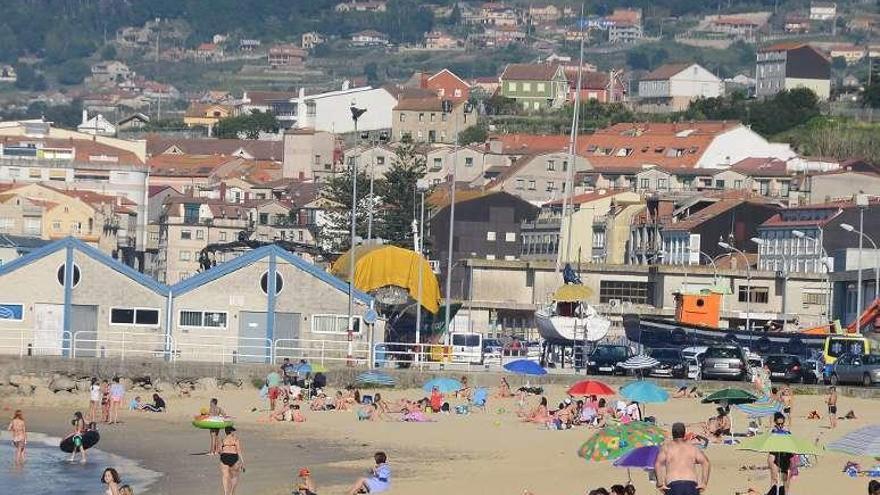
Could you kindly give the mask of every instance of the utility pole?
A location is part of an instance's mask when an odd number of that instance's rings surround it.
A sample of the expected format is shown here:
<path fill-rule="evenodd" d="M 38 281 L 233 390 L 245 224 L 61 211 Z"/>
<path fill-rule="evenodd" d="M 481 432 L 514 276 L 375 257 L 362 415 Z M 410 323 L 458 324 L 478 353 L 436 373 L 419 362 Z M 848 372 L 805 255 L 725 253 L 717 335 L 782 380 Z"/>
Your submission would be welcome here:
<path fill-rule="evenodd" d="M 446 342 L 448 343 L 450 339 L 449 334 L 450 314 L 451 289 L 453 266 L 453 247 L 455 212 L 456 180 L 457 172 L 457 162 L 459 143 L 459 128 L 458 121 L 454 114 L 454 107 L 451 101 L 447 100 L 442 103 L 443 113 L 450 113 L 455 121 L 454 123 L 455 133 L 455 144 L 453 154 L 453 159 L 450 190 L 450 210 L 448 240 L 448 248 L 445 302 L 444 321 L 445 325 L 444 329 Z M 462 108 L 462 112 L 466 109 Z"/>

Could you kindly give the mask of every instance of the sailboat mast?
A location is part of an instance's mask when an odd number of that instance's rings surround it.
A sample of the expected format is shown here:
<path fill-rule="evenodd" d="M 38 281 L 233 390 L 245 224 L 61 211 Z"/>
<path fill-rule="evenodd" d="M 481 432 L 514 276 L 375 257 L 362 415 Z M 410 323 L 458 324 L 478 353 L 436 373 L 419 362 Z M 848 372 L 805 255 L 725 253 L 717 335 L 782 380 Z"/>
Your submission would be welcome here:
<path fill-rule="evenodd" d="M 582 4 L 579 22 L 580 36 L 579 62 L 578 64 L 572 121 L 568 151 L 569 161 L 565 185 L 566 189 L 563 199 L 562 215 L 563 221 L 560 222 L 560 238 L 563 234 L 562 228 L 567 225 L 565 255 L 565 262 L 569 260 L 570 256 L 572 227 L 571 222 L 571 215 L 573 208 L 574 172 L 576 164 L 577 138 L 578 134 L 583 65 L 585 39 L 584 32 L 584 5 Z M 561 248 L 557 258 L 556 273 L 559 273 L 563 261 Z"/>

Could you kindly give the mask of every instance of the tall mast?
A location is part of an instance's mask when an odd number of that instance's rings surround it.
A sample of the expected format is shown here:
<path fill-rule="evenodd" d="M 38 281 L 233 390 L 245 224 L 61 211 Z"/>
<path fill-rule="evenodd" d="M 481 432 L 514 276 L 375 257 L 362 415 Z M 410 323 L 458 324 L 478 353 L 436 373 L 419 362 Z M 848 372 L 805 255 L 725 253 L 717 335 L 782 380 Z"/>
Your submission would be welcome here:
<path fill-rule="evenodd" d="M 572 226 L 571 221 L 571 215 L 573 208 L 574 172 L 576 163 L 580 105 L 585 38 L 584 33 L 584 5 L 582 4 L 579 22 L 580 36 L 580 47 L 574 103 L 574 108 L 571 127 L 568 153 L 569 157 L 569 164 L 567 170 L 565 195 L 563 197 L 562 220 L 560 224 L 560 238 L 563 234 L 563 228 L 567 220 L 566 244 L 564 254 L 566 262 L 570 259 Z M 563 261 L 563 252 L 560 247 L 556 264 L 556 274 L 560 272 Z"/>

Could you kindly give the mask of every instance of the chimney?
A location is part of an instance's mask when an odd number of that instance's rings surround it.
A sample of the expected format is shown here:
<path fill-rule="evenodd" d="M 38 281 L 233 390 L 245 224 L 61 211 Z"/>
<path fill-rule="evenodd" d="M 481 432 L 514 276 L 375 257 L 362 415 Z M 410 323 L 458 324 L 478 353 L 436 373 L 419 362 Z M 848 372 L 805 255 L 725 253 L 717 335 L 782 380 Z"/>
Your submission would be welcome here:
<path fill-rule="evenodd" d="M 227 187 L 225 181 L 224 182 L 220 182 L 219 188 L 219 192 L 220 200 L 224 202 L 226 201 L 226 195 Z"/>
<path fill-rule="evenodd" d="M 88 113 L 87 109 L 83 108 L 82 113 L 82 122 L 80 122 L 84 125 L 87 123 L 88 119 Z"/>

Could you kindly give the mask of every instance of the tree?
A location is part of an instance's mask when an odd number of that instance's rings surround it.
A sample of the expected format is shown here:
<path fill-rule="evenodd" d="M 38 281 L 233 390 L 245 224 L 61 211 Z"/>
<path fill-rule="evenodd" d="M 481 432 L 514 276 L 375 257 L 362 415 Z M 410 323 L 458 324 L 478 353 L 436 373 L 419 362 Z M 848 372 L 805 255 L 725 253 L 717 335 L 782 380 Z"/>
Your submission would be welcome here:
<path fill-rule="evenodd" d="M 482 143 L 486 141 L 488 135 L 485 127 L 481 125 L 477 124 L 468 127 L 459 133 L 458 138 L 459 144 L 463 146 L 473 143 Z"/>
<path fill-rule="evenodd" d="M 344 252 L 350 248 L 350 227 L 352 204 L 352 175 L 351 164 L 344 173 L 331 176 L 324 184 L 321 195 L 334 206 L 325 211 L 324 221 L 320 228 L 318 235 L 321 243 L 325 245 L 333 252 Z M 356 235 L 366 238 L 367 229 L 367 196 L 364 192 L 369 191 L 369 179 L 363 167 L 358 167 L 357 180 L 358 200 L 356 209 Z"/>
<path fill-rule="evenodd" d="M 832 58 L 832 62 L 831 66 L 833 70 L 838 71 L 842 71 L 846 69 L 848 64 L 845 58 L 841 56 L 837 56 Z"/>
<path fill-rule="evenodd" d="M 69 86 L 81 84 L 90 71 L 89 67 L 83 60 L 77 59 L 72 59 L 64 62 L 59 66 L 58 82 Z"/>
<path fill-rule="evenodd" d="M 102 60 L 112 60 L 116 59 L 117 55 L 117 51 L 114 45 L 110 44 L 106 44 L 101 50 L 100 55 Z"/>
<path fill-rule="evenodd" d="M 220 120 L 215 128 L 215 135 L 219 138 L 238 139 L 242 138 L 249 139 L 258 139 L 261 133 L 273 133 L 278 132 L 280 126 L 278 121 L 272 113 L 255 110 L 250 114 L 224 118 Z"/>
<path fill-rule="evenodd" d="M 19 54 L 19 44 L 15 32 L 6 24 L 0 24 L 0 61 L 12 62 L 16 60 Z"/>
<path fill-rule="evenodd" d="M 457 26 L 461 21 L 462 15 L 458 3 L 456 3 L 451 11 L 449 15 L 446 19 L 446 24 L 450 26 Z"/>
<path fill-rule="evenodd" d="M 416 184 L 419 179 L 423 178 L 426 172 L 426 158 L 418 152 L 414 143 L 410 142 L 404 142 L 399 145 L 395 151 L 395 156 L 378 189 L 382 201 L 381 222 L 381 236 L 390 243 L 395 245 L 409 248 L 413 248 L 413 238 L 411 226 L 418 207 L 416 196 Z"/>
<path fill-rule="evenodd" d="M 860 99 L 863 106 L 874 108 L 880 108 L 880 81 L 865 86 Z"/>
<path fill-rule="evenodd" d="M 47 89 L 47 85 L 44 76 L 36 71 L 32 66 L 24 64 L 19 64 L 15 66 L 17 78 L 15 82 L 15 87 L 22 90 L 43 91 Z"/>
<path fill-rule="evenodd" d="M 369 62 L 364 65 L 363 71 L 369 85 L 375 85 L 379 82 L 378 71 L 378 65 L 374 62 Z"/>

